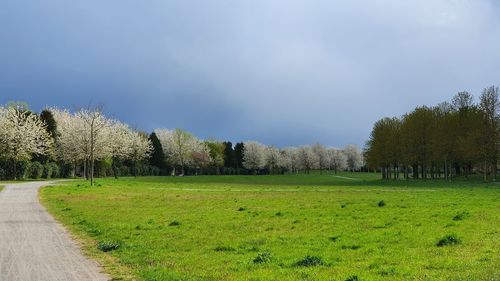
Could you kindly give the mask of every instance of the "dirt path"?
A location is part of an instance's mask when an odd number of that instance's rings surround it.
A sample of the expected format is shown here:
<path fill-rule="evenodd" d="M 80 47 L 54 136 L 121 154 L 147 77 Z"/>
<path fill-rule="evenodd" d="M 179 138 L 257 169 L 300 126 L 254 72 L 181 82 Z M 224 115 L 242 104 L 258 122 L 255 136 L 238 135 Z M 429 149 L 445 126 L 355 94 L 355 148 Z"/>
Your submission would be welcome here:
<path fill-rule="evenodd" d="M 104 274 L 98 264 L 84 257 L 79 248 L 71 239 L 69 235 L 46 211 L 40 204 L 38 198 L 38 188 L 49 183 L 45 182 L 29 182 L 31 183 L 12 184 L 6 185 L 3 191 L 0 191 L 0 280 L 5 281 L 64 281 L 109 280 L 108 276 Z"/>

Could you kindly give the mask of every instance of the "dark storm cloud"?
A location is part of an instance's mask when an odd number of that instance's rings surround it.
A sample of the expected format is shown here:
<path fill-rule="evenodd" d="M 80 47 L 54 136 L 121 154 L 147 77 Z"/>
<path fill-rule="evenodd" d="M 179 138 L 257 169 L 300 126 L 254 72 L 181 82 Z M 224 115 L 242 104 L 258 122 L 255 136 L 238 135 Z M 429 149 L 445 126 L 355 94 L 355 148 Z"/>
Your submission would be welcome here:
<path fill-rule="evenodd" d="M 0 104 L 12 100 L 27 100 L 36 110 L 48 104 L 74 108 L 91 104 L 103 104 L 109 114 L 147 131 L 159 127 L 182 127 L 200 136 L 234 140 L 253 139 L 280 146 L 316 142 L 339 147 L 349 143 L 364 144 L 374 120 L 386 116 L 399 115 L 417 105 L 437 103 L 448 99 L 459 90 L 469 90 L 477 94 L 482 88 L 494 83 L 500 85 L 500 9 L 496 1 L 448 0 L 409 1 L 389 0 L 359 1 L 228 1 L 18 1 L 4 0 L 0 4 Z"/>

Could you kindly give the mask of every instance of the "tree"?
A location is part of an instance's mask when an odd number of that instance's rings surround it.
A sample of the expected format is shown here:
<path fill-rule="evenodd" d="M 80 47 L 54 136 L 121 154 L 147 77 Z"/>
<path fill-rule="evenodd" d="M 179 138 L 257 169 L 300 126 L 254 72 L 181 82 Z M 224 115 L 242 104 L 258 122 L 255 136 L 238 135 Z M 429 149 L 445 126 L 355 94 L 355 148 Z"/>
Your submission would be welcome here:
<path fill-rule="evenodd" d="M 298 155 L 297 148 L 295 147 L 286 147 L 280 151 L 281 157 L 281 166 L 288 170 L 288 172 L 293 173 L 298 171 L 299 164 L 298 161 Z"/>
<path fill-rule="evenodd" d="M 87 138 L 85 132 L 85 125 L 82 119 L 72 114 L 68 111 L 55 108 L 50 109 L 57 124 L 56 151 L 56 157 L 61 161 L 65 163 L 70 163 L 73 165 L 72 176 L 74 176 L 78 163 L 84 162 L 86 165 L 87 142 Z M 84 176 L 86 176 L 86 171 L 84 171 Z"/>
<path fill-rule="evenodd" d="M 491 86 L 484 89 L 480 98 L 480 108 L 483 115 L 483 127 L 484 131 L 482 135 L 483 137 L 483 144 L 481 148 L 483 157 L 484 169 L 483 167 L 484 180 L 487 181 L 487 174 L 490 169 L 493 173 L 493 180 L 496 180 L 496 175 L 498 156 L 499 131 L 500 127 L 499 125 L 500 119 L 500 112 L 499 87 Z"/>
<path fill-rule="evenodd" d="M 280 151 L 275 147 L 270 146 L 265 148 L 265 166 L 269 171 L 270 174 L 272 174 L 282 165 L 282 161 Z"/>
<path fill-rule="evenodd" d="M 38 116 L 20 107 L 15 106 L 11 106 L 7 108 L 0 108 L 0 155 L 4 158 L 13 162 L 14 175 L 14 179 L 17 179 L 17 163 L 21 161 L 27 161 L 31 160 L 33 155 L 43 155 L 47 154 L 53 145 L 53 141 L 48 132 L 45 124 Z"/>
<path fill-rule="evenodd" d="M 118 178 L 117 163 L 118 161 L 123 160 L 129 157 L 132 153 L 132 132 L 129 126 L 116 120 L 111 120 L 109 126 L 109 133 L 111 134 L 110 138 L 113 140 L 109 144 L 112 160 L 112 167 L 115 178 Z"/>
<path fill-rule="evenodd" d="M 310 174 L 310 170 L 314 168 L 317 161 L 315 156 L 312 150 L 311 146 L 307 145 L 303 146 L 298 147 L 297 151 L 297 155 L 298 167 L 302 169 L 306 174 Z"/>
<path fill-rule="evenodd" d="M 232 143 L 228 141 L 223 143 L 224 145 L 224 167 L 229 168 L 237 168 L 237 163 L 235 151 L 234 151 Z"/>
<path fill-rule="evenodd" d="M 165 171 L 166 167 L 166 158 L 160 141 L 157 136 L 155 132 L 152 132 L 149 137 L 149 141 L 151 142 L 152 146 L 152 152 L 149 161 L 150 165 L 154 166 L 160 169 L 160 171 Z"/>
<path fill-rule="evenodd" d="M 265 164 L 265 149 L 266 149 L 264 145 L 258 142 L 251 141 L 244 143 L 243 158 L 243 166 L 247 169 L 253 171 L 254 173 L 258 170 L 264 168 Z"/>
<path fill-rule="evenodd" d="M 236 143 L 235 148 L 234 146 L 236 165 L 236 169 L 239 169 L 243 167 L 244 155 L 244 143 L 240 142 L 241 143 Z"/>
<path fill-rule="evenodd" d="M 336 175 L 338 171 L 338 170 L 342 170 L 346 168 L 347 166 L 347 158 L 343 151 L 338 149 L 332 148 L 327 150 L 328 162 L 329 169 L 333 169 Z"/>
<path fill-rule="evenodd" d="M 147 138 L 146 134 L 141 133 L 132 131 L 129 131 L 127 138 L 128 138 L 129 152 L 127 156 L 133 162 L 134 170 L 134 176 L 137 176 L 137 163 L 146 159 L 150 156 L 153 149 L 151 142 Z"/>
<path fill-rule="evenodd" d="M 101 109 L 99 107 L 92 110 L 83 109 L 76 113 L 77 118 L 83 119 L 85 137 L 87 152 L 87 158 L 90 164 L 90 182 L 92 186 L 94 183 L 94 172 L 95 160 L 99 160 L 102 159 L 110 154 L 110 150 L 109 144 L 111 140 L 109 137 L 110 122 L 105 117 Z"/>
<path fill-rule="evenodd" d="M 361 152 L 357 146 L 353 144 L 349 144 L 351 145 L 347 145 L 344 149 L 344 152 L 347 158 L 347 165 L 350 170 L 353 171 L 360 169 L 363 165 L 363 157 Z"/>
<path fill-rule="evenodd" d="M 156 129 L 155 132 L 159 139 L 162 145 L 165 155 L 172 165 L 181 167 L 181 174 L 184 175 L 185 171 L 185 167 L 189 166 L 192 162 L 193 158 L 192 157 L 197 148 L 200 148 L 199 140 L 196 139 L 193 135 L 188 132 L 181 129 L 170 130 L 166 129 Z M 173 172 L 175 174 L 175 167 Z"/>
<path fill-rule="evenodd" d="M 312 150 L 314 154 L 317 161 L 317 167 L 319 168 L 320 172 L 321 175 L 323 170 L 328 164 L 328 155 L 326 147 L 318 143 L 317 143 L 312 146 Z"/>
<path fill-rule="evenodd" d="M 220 168 L 224 166 L 225 161 L 224 157 L 225 155 L 226 147 L 225 143 L 217 141 L 205 141 L 204 144 L 207 148 L 209 153 L 209 163 L 212 167 L 216 169 L 216 173 L 220 175 Z"/>

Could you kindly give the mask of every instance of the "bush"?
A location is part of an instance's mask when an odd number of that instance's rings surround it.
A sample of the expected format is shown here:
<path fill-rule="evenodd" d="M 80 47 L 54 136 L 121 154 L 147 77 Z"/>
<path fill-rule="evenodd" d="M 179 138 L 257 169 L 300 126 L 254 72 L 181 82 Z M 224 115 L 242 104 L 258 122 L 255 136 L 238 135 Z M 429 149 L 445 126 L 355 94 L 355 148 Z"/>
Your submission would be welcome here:
<path fill-rule="evenodd" d="M 47 179 L 54 178 L 58 177 L 59 173 L 59 166 L 55 163 L 51 162 L 47 162 L 44 167 L 43 178 Z"/>
<path fill-rule="evenodd" d="M 267 263 L 271 262 L 272 258 L 272 256 L 270 252 L 264 252 L 260 253 L 254 258 L 253 263 L 258 264 Z"/>
<path fill-rule="evenodd" d="M 453 220 L 456 221 L 460 221 L 466 218 L 469 214 L 468 212 L 462 212 L 460 213 L 459 213 L 453 217 Z"/>
<path fill-rule="evenodd" d="M 33 179 L 40 179 L 42 176 L 44 172 L 44 167 L 40 162 L 34 161 L 36 162 L 32 162 L 29 168 L 29 177 Z"/>
<path fill-rule="evenodd" d="M 173 221 L 168 225 L 171 226 L 179 226 L 181 223 L 179 221 L 175 220 Z"/>
<path fill-rule="evenodd" d="M 344 280 L 347 281 L 360 281 L 361 279 L 356 275 L 352 276 L 351 276 Z"/>
<path fill-rule="evenodd" d="M 380 207 L 384 207 L 386 204 L 384 200 L 382 200 L 378 202 L 378 206 Z"/>
<path fill-rule="evenodd" d="M 461 240 L 454 234 L 450 234 L 452 235 L 448 235 L 442 238 L 437 242 L 436 246 L 440 247 L 452 245 L 457 245 L 461 243 Z"/>
<path fill-rule="evenodd" d="M 228 246 L 218 246 L 214 248 L 214 251 L 219 252 L 229 252 L 234 251 L 236 250 L 232 247 Z"/>
<path fill-rule="evenodd" d="M 97 246 L 98 249 L 104 252 L 107 252 L 115 250 L 121 247 L 121 243 L 116 241 L 100 241 Z"/>
<path fill-rule="evenodd" d="M 295 266 L 307 267 L 324 265 L 325 264 L 321 257 L 307 255 L 307 256 L 300 260 L 295 263 Z"/>
<path fill-rule="evenodd" d="M 333 237 L 329 237 L 329 240 L 333 242 L 339 241 L 337 240 L 341 237 L 339 236 L 331 236 Z"/>
<path fill-rule="evenodd" d="M 341 248 L 345 250 L 356 250 L 362 247 L 358 245 L 343 245 Z"/>
<path fill-rule="evenodd" d="M 247 209 L 243 207 L 241 207 L 237 210 L 240 211 L 244 211 Z"/>

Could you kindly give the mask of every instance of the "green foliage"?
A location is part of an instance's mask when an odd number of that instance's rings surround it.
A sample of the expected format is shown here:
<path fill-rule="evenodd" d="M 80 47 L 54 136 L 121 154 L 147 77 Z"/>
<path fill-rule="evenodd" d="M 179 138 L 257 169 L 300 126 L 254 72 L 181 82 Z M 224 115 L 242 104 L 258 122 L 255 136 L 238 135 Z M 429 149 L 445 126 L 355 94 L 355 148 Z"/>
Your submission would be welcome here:
<path fill-rule="evenodd" d="M 382 207 L 386 206 L 386 204 L 384 200 L 380 200 L 382 201 L 379 201 L 377 205 L 379 206 L 377 207 Z"/>
<path fill-rule="evenodd" d="M 165 156 L 161 143 L 156 134 L 154 132 L 150 134 L 149 139 L 152 143 L 153 149 L 151 156 L 149 160 L 150 165 L 154 166 L 154 167 L 158 168 L 160 174 L 166 175 L 166 166 Z"/>
<path fill-rule="evenodd" d="M 436 246 L 441 247 L 445 246 L 456 245 L 461 244 L 462 241 L 454 234 L 449 234 L 451 235 L 447 235 L 439 240 L 436 245 Z"/>
<path fill-rule="evenodd" d="M 181 224 L 179 221 L 175 220 L 171 222 L 170 221 L 169 226 L 180 226 Z"/>
<path fill-rule="evenodd" d="M 296 266 L 305 267 L 318 266 L 325 265 L 325 263 L 321 257 L 307 255 L 302 259 L 296 262 L 295 265 Z"/>
<path fill-rule="evenodd" d="M 235 248 L 228 246 L 218 246 L 214 248 L 214 251 L 219 252 L 231 252 L 236 250 Z"/>
<path fill-rule="evenodd" d="M 468 176 L 473 173 L 482 173 L 484 181 L 492 180 L 496 174 L 496 167 L 498 160 L 498 143 L 500 139 L 500 92 L 498 87 L 492 86 L 483 90 L 479 104 L 475 104 L 473 96 L 467 92 L 460 92 L 452 99 L 451 103 L 445 102 L 433 107 L 421 106 L 400 117 L 384 118 L 375 123 L 365 150 L 365 157 L 369 167 L 381 170 L 384 179 L 398 179 L 401 172 L 407 179 L 450 178 L 462 175 Z"/>
<path fill-rule="evenodd" d="M 43 178 L 47 179 L 56 178 L 58 177 L 60 171 L 59 167 L 56 163 L 50 162 L 49 162 L 44 165 L 44 167 Z"/>
<path fill-rule="evenodd" d="M 465 212 L 461 212 L 454 216 L 453 219 L 455 221 L 460 221 L 464 219 L 469 216 L 469 213 L 464 211 Z"/>
<path fill-rule="evenodd" d="M 121 247 L 121 243 L 116 241 L 111 241 L 108 240 L 104 241 L 100 241 L 97 246 L 98 249 L 103 252 L 108 252 L 116 250 L 120 248 Z"/>
<path fill-rule="evenodd" d="M 44 166 L 39 162 L 32 162 L 29 169 L 29 178 L 36 179 L 40 179 L 42 176 L 44 172 Z"/>
<path fill-rule="evenodd" d="M 272 256 L 270 252 L 266 251 L 266 252 L 259 253 L 253 260 L 253 263 L 256 264 L 270 263 L 272 260 Z"/>
<path fill-rule="evenodd" d="M 236 163 L 236 168 L 239 169 L 243 168 L 243 158 L 244 144 L 242 143 L 237 143 L 234 148 L 235 157 Z"/>

